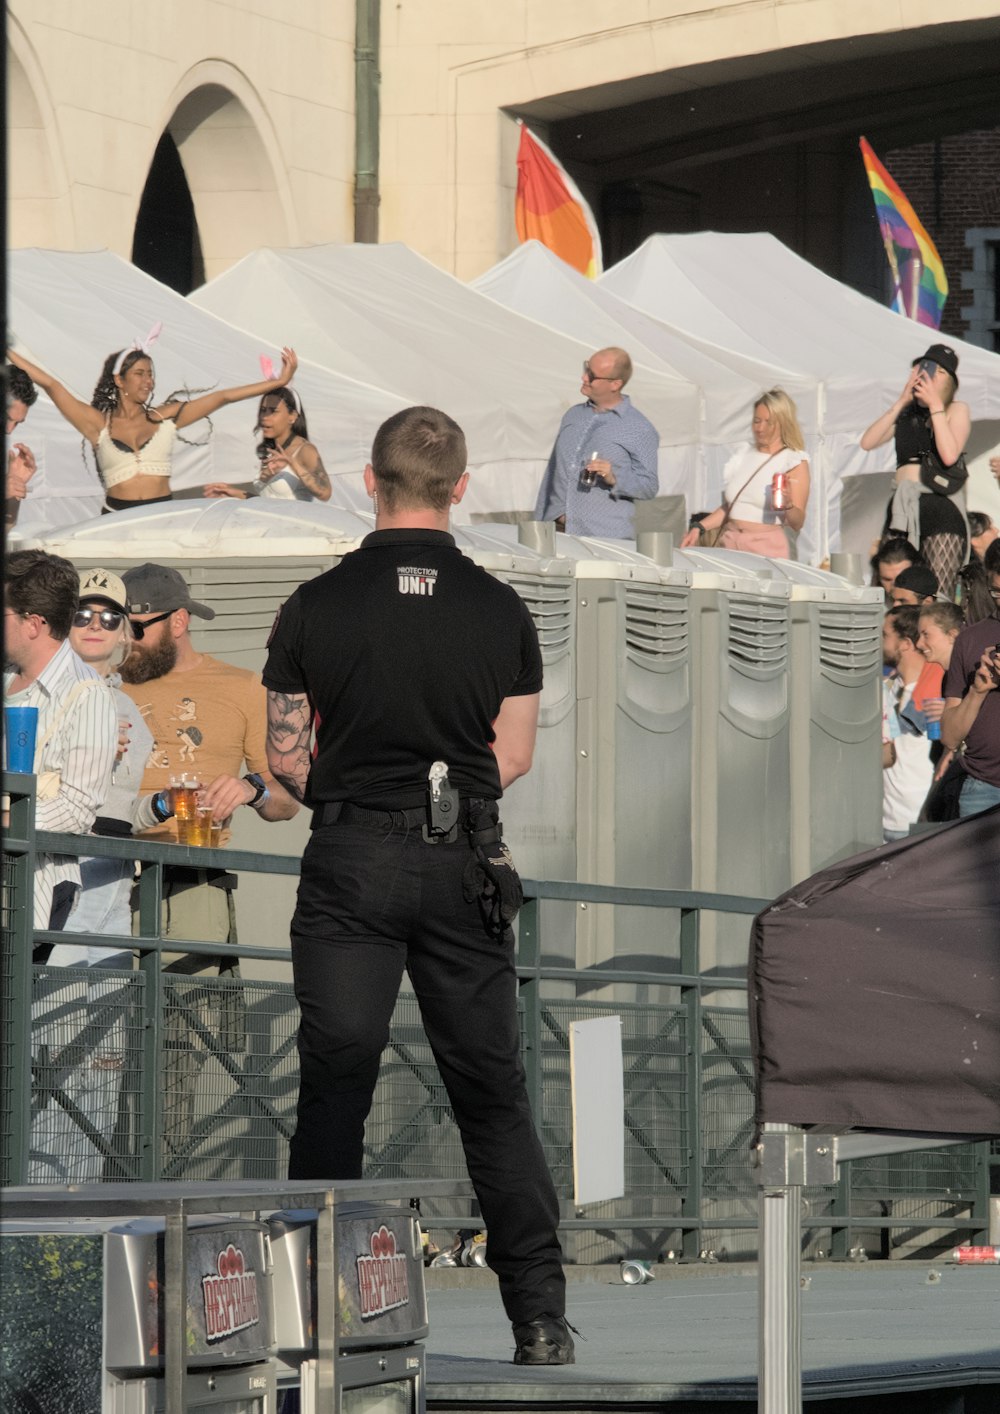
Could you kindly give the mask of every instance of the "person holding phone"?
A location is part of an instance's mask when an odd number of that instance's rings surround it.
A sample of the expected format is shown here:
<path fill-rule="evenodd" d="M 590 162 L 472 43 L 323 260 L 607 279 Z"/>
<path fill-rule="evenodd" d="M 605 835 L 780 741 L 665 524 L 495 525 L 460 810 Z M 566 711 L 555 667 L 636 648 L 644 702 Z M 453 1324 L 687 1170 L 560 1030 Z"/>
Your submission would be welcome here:
<path fill-rule="evenodd" d="M 888 509 L 884 534 L 903 535 L 920 552 L 937 577 L 942 594 L 952 598 L 958 573 L 969 557 L 970 536 L 965 503 L 965 484 L 968 474 L 962 456 L 970 434 L 971 420 L 968 405 L 955 399 L 958 388 L 958 357 L 954 350 L 945 344 L 933 344 L 914 363 L 898 399 L 863 432 L 859 445 L 868 452 L 894 439 L 897 465 L 893 496 Z"/>

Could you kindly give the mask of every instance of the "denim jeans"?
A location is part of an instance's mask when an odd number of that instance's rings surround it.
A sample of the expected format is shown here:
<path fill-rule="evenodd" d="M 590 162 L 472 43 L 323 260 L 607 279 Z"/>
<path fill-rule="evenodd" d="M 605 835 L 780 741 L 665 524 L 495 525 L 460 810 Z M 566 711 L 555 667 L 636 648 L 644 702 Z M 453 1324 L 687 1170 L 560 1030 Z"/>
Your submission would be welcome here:
<path fill-rule="evenodd" d="M 565 1283 L 557 1234 L 559 1204 L 532 1118 L 520 1052 L 513 936 L 497 941 L 485 932 L 477 900 L 464 897 L 463 872 L 472 855 L 464 833 L 452 844 L 425 844 L 419 828 L 338 822 L 315 830 L 305 853 L 292 934 L 295 992 L 302 1012 L 299 1035 L 300 1083 L 296 1131 L 291 1144 L 290 1177 L 330 1180 L 361 1176 L 364 1131 L 404 967 L 419 1002 L 423 1023 L 462 1138 L 467 1165 L 488 1233 L 487 1261 L 498 1277 L 505 1309 L 513 1324 L 564 1313 Z"/>
<path fill-rule="evenodd" d="M 968 776 L 962 786 L 959 802 L 959 818 L 965 818 L 980 813 L 992 807 L 1000 804 L 1000 787 L 984 781 Z"/>

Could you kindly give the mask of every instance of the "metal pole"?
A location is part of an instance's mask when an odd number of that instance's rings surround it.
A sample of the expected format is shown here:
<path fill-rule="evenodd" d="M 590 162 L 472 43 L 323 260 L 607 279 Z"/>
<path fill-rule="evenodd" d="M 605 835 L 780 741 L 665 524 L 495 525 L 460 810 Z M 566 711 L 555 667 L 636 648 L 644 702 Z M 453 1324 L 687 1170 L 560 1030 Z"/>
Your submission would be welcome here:
<path fill-rule="evenodd" d="M 685 1217 L 696 1219 L 699 1226 L 684 1228 L 681 1238 L 682 1253 L 687 1261 L 695 1260 L 701 1251 L 701 1226 L 703 1197 L 701 1128 L 702 1106 L 702 1024 L 700 984 L 681 987 L 681 1002 L 685 1012 L 686 1094 L 686 1137 L 687 1173 L 681 1209 Z M 680 916 L 680 952 L 682 973 L 689 976 L 700 976 L 700 910 L 682 908 Z"/>
<path fill-rule="evenodd" d="M 164 1282 L 165 1397 L 165 1414 L 185 1414 L 185 1389 L 187 1364 L 186 1283 L 186 1216 L 181 1213 L 165 1217 Z"/>
<path fill-rule="evenodd" d="M 337 1367 L 340 1317 L 335 1192 L 327 1190 L 325 1205 L 318 1210 L 316 1230 L 317 1255 L 316 1286 L 317 1349 L 315 1414 L 339 1414 L 339 1373 Z"/>
<path fill-rule="evenodd" d="M 380 0 L 356 0 L 355 11 L 355 195 L 355 221 L 354 238 L 356 242 L 378 243 L 380 98 L 379 92 Z"/>
<path fill-rule="evenodd" d="M 802 1414 L 801 1368 L 801 1250 L 800 1221 L 802 1190 L 800 1185 L 762 1186 L 759 1202 L 759 1247 L 758 1270 L 759 1297 L 758 1384 L 758 1414 Z"/>

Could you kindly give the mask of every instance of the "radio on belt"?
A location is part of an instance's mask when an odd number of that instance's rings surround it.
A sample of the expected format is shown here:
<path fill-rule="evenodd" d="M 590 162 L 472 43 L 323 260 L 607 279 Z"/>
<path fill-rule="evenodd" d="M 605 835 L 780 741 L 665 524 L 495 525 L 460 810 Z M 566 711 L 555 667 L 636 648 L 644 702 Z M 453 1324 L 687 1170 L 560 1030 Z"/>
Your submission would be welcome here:
<path fill-rule="evenodd" d="M 427 821 L 422 830 L 424 840 L 429 844 L 452 843 L 457 837 L 460 815 L 460 798 L 458 790 L 449 783 L 447 763 L 437 760 L 431 766 L 428 773 Z"/>

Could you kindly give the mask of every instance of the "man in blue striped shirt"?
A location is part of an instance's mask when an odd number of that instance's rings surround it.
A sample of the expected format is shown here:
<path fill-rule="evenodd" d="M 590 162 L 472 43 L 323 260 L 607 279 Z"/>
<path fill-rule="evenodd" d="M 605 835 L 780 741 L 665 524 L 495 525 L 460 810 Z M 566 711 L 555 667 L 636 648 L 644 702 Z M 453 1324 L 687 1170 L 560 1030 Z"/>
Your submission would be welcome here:
<path fill-rule="evenodd" d="M 623 390 L 633 373 L 631 359 L 625 350 L 611 346 L 595 353 L 584 363 L 581 389 L 586 401 L 570 409 L 564 416 L 541 485 L 535 511 L 536 521 L 554 520 L 558 528 L 571 534 L 635 540 L 634 501 L 654 498 L 658 490 L 657 460 L 659 437 L 656 429 L 633 405 Z"/>
<path fill-rule="evenodd" d="M 118 711 L 108 683 L 74 653 L 68 637 L 79 602 L 79 573 L 68 560 L 36 549 L 11 552 L 5 560 L 4 649 L 7 668 L 4 678 L 4 706 L 34 706 L 38 710 L 35 759 L 37 782 L 35 821 L 36 829 L 69 834 L 89 834 L 99 809 L 108 797 L 118 744 Z M 75 856 L 37 854 L 34 887 L 34 928 L 63 929 L 72 909 L 80 883 L 79 860 Z M 38 960 L 43 962 L 51 949 L 47 945 Z"/>

